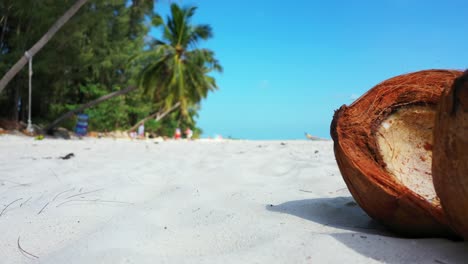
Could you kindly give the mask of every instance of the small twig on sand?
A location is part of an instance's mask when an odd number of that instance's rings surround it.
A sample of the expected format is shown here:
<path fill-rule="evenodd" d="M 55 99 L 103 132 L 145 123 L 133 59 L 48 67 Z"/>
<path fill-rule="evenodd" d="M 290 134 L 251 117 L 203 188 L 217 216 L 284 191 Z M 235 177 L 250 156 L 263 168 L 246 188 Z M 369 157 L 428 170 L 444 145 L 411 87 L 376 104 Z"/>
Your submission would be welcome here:
<path fill-rule="evenodd" d="M 59 196 L 64 193 L 74 190 L 76 188 L 74 188 L 58 193 L 51 201 L 46 203 L 42 209 L 37 213 L 38 215 L 42 213 L 43 211 L 50 203 L 55 201 L 58 197 Z"/>
<path fill-rule="evenodd" d="M 99 189 L 91 191 L 86 192 L 73 195 L 65 198 L 66 199 L 67 199 L 78 196 L 86 194 L 88 194 L 96 192 L 103 190 L 102 188 L 100 189 Z"/>
<path fill-rule="evenodd" d="M 24 256 L 29 257 L 33 257 L 37 259 L 39 258 L 39 257 L 35 255 L 28 252 L 21 247 L 20 242 L 20 236 L 19 236 L 17 241 L 17 245 L 19 250 Z"/>
<path fill-rule="evenodd" d="M 20 183 L 4 179 L 0 179 L 0 181 L 6 182 L 17 185 L 18 186 L 24 186 L 22 187 L 26 186 L 28 186 L 31 184 L 25 183 Z"/>
<path fill-rule="evenodd" d="M 348 189 L 345 187 L 346 188 L 342 188 L 335 191 L 335 193 L 339 192 L 340 191 Z"/>
<path fill-rule="evenodd" d="M 25 201 L 20 204 L 20 208 L 21 207 L 25 204 L 32 199 L 32 196 L 30 197 Z"/>
<path fill-rule="evenodd" d="M 57 194 L 52 201 L 55 201 L 58 197 L 59 196 L 64 193 L 71 191 L 72 191 L 76 188 L 72 188 L 67 190 L 66 190 Z"/>
<path fill-rule="evenodd" d="M 7 208 L 16 202 L 23 199 L 24 198 L 21 198 L 17 199 L 13 201 L 4 207 L 4 208 L 0 213 L 0 217 L 1 217 Z"/>
<path fill-rule="evenodd" d="M 122 201 L 104 200 L 97 199 L 91 200 L 86 200 L 80 199 L 82 200 L 68 200 L 61 203 L 56 206 L 57 207 L 59 207 L 64 204 L 72 202 L 87 202 L 104 203 L 110 203 L 127 204 L 131 205 L 134 203 Z"/>
<path fill-rule="evenodd" d="M 50 202 L 47 202 L 41 210 L 37 213 L 38 215 L 48 206 Z"/>

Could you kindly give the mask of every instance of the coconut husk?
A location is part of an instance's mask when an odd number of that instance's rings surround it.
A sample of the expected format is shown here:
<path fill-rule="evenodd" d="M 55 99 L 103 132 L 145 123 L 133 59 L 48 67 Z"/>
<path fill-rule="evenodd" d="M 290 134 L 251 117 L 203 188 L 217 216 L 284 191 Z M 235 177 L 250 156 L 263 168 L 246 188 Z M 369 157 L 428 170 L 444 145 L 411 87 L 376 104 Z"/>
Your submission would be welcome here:
<path fill-rule="evenodd" d="M 466 240 L 468 240 L 468 69 L 462 76 L 456 79 L 451 87 L 445 90 L 441 97 L 434 128 L 434 149 L 432 169 L 435 189 L 441 201 L 443 208 L 452 227 Z"/>
<path fill-rule="evenodd" d="M 331 135 L 334 141 L 335 156 L 342 175 L 351 193 L 359 205 L 373 218 L 401 235 L 415 237 L 453 236 L 453 232 L 447 226 L 447 221 L 433 187 L 431 175 L 432 145 L 432 131 L 436 106 L 444 87 L 448 86 L 462 72 L 451 70 L 427 70 L 398 76 L 387 80 L 374 87 L 349 106 L 343 106 L 336 111 L 331 126 Z"/>

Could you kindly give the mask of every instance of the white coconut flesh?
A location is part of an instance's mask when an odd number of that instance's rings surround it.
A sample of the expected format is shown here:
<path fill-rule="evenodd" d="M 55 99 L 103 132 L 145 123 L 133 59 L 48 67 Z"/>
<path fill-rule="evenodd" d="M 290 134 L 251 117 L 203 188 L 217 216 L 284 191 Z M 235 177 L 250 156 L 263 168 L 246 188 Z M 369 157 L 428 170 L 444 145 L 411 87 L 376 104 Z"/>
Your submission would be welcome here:
<path fill-rule="evenodd" d="M 433 129 L 435 114 L 435 109 L 430 106 L 408 106 L 400 109 L 389 116 L 382 122 L 378 128 L 376 135 L 378 147 L 382 158 L 386 166 L 386 170 L 405 186 L 432 203 L 438 203 L 437 196 L 433 185 L 431 168 L 432 160 L 432 155 Z"/>

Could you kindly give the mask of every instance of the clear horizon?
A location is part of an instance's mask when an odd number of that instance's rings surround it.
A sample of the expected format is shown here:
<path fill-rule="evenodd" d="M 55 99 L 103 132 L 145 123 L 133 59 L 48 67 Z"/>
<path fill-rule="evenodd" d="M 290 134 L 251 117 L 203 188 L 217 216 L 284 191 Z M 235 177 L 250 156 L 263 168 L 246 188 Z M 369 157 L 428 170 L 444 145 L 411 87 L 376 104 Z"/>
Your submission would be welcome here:
<path fill-rule="evenodd" d="M 414 1 L 396 0 L 343 2 L 338 0 L 326 1 L 270 1 L 266 0 L 250 1 L 208 1 L 177 1 L 182 5 L 197 5 L 198 9 L 194 17 L 194 23 L 207 24 L 213 27 L 214 37 L 199 45 L 213 50 L 224 68 L 224 73 L 215 75 L 220 89 L 203 101 L 197 124 L 204 132 L 202 137 L 213 137 L 217 135 L 234 138 L 266 140 L 305 139 L 304 132 L 320 137 L 330 139 L 329 128 L 334 111 L 344 104 L 349 104 L 375 85 L 396 75 L 427 69 L 466 69 L 468 60 L 468 37 L 465 33 L 468 23 L 465 15 L 468 10 L 468 3 L 463 1 Z M 161 1 L 156 6 L 155 11 L 166 16 L 170 1 Z M 159 37 L 159 30 L 152 30 L 150 35 Z"/>

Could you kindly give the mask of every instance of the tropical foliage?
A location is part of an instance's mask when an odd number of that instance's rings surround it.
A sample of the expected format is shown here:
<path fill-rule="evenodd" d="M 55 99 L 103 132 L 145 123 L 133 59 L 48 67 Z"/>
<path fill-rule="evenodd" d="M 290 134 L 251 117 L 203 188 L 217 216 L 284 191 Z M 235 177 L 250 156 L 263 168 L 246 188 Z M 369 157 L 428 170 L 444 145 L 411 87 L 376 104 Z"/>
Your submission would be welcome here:
<path fill-rule="evenodd" d="M 182 8 L 175 4 L 171 4 L 171 15 L 164 21 L 160 15 L 155 15 L 152 21 L 154 26 L 161 27 L 163 32 L 162 39 L 158 39 L 153 42 L 149 51 L 142 55 L 146 63 L 139 81 L 139 85 L 144 88 L 145 92 L 151 94 L 154 101 L 158 105 L 164 109 L 168 109 L 177 103 L 180 103 L 181 118 L 190 122 L 189 110 L 207 96 L 210 91 L 214 91 L 218 88 L 214 78 L 208 74 L 213 71 L 221 72 L 222 68 L 215 56 L 213 51 L 206 49 L 197 49 L 198 41 L 210 39 L 213 35 L 210 25 L 192 25 L 191 20 L 197 8 L 195 7 L 188 7 Z"/>
<path fill-rule="evenodd" d="M 215 80 L 206 74 L 215 69 L 221 69 L 211 51 L 194 49 L 197 41 L 208 38 L 212 35 L 210 26 L 194 27 L 188 23 L 196 8 L 183 8 L 173 5 L 172 9 L 181 11 L 172 14 L 171 23 L 184 23 L 171 25 L 171 35 L 192 38 L 178 42 L 168 42 L 166 46 L 160 41 L 149 39 L 148 34 L 152 25 L 147 20 L 153 21 L 155 26 L 164 25 L 160 16 L 153 12 L 155 1 L 129 0 L 90 0 L 50 41 L 33 59 L 33 100 L 32 111 L 34 124 L 47 124 L 63 113 L 106 94 L 131 86 L 140 86 L 146 88 L 104 102 L 85 111 L 90 117 L 90 130 L 106 131 L 129 128 L 139 120 L 166 106 L 179 101 L 182 107 L 169 114 L 166 119 L 154 125 L 154 132 L 170 134 L 174 131 L 167 131 L 163 122 L 183 125 L 182 116 L 187 120 L 193 120 L 197 113 L 197 108 L 192 107 L 216 87 Z M 75 0 L 53 0 L 41 1 L 19 0 L 1 0 L 0 5 L 0 75 L 4 74 L 49 28 Z M 23 69 L 0 94 L 0 118 L 26 121 L 27 113 L 28 76 L 27 69 Z M 181 24 L 194 31 L 189 33 L 178 34 Z M 169 52 L 173 43 L 180 43 L 174 57 Z M 165 58 L 172 57 L 184 63 L 171 63 Z M 75 120 L 68 120 L 64 125 L 71 129 Z M 196 130 L 194 121 L 190 124 L 191 130 Z M 149 98 L 145 92 L 150 92 L 156 96 Z M 181 19 L 180 15 L 186 14 L 188 19 Z M 173 74 L 170 79 L 166 79 L 168 72 Z M 162 40 L 167 40 L 168 35 L 164 34 Z M 190 10 L 191 14 L 183 13 Z"/>

